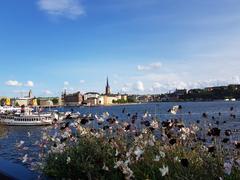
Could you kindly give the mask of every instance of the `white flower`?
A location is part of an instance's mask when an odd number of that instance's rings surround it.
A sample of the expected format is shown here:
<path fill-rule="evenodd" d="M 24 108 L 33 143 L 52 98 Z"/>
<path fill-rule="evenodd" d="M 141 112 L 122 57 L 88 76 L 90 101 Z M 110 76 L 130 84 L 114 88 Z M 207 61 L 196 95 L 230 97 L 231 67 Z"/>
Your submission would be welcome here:
<path fill-rule="evenodd" d="M 159 168 L 160 171 L 162 175 L 163 176 L 167 175 L 169 173 L 169 169 L 168 166 L 163 165 L 163 168 Z"/>
<path fill-rule="evenodd" d="M 176 115 L 178 110 L 179 110 L 179 106 L 173 106 L 171 110 L 171 114 Z"/>
<path fill-rule="evenodd" d="M 109 171 L 109 169 L 105 164 L 105 162 L 102 169 L 106 171 Z"/>
<path fill-rule="evenodd" d="M 134 152 L 135 156 L 136 154 L 136 159 L 137 161 L 144 152 L 144 150 L 141 150 L 138 146 Z"/>
<path fill-rule="evenodd" d="M 26 163 L 28 159 L 28 154 L 25 154 L 22 161 L 24 163 Z"/>
<path fill-rule="evenodd" d="M 231 174 L 232 166 L 232 164 L 230 163 L 224 163 L 224 172 L 229 175 Z"/>
<path fill-rule="evenodd" d="M 71 158 L 69 157 L 67 157 L 67 163 L 68 165 L 71 161 Z"/>
<path fill-rule="evenodd" d="M 181 130 L 179 130 L 187 135 L 189 135 L 191 131 L 190 130 L 189 128 L 183 128 L 185 127 L 181 128 Z"/>
<path fill-rule="evenodd" d="M 165 158 L 166 154 L 164 152 L 160 151 L 159 152 L 160 156 L 163 158 Z"/>
<path fill-rule="evenodd" d="M 114 168 L 118 168 L 119 167 L 123 164 L 125 163 L 122 161 L 117 161 L 115 164 Z"/>
<path fill-rule="evenodd" d="M 116 149 L 115 157 L 116 156 L 120 155 L 119 154 L 118 150 Z"/>
<path fill-rule="evenodd" d="M 36 142 L 32 145 L 38 145 L 39 143 L 38 139 L 37 141 L 34 141 Z"/>
<path fill-rule="evenodd" d="M 123 174 L 127 175 L 125 177 L 126 180 L 129 180 L 133 178 L 134 177 L 133 172 L 127 165 L 123 165 L 122 168 L 122 169 Z"/>
<path fill-rule="evenodd" d="M 44 132 L 42 138 L 43 140 L 47 140 L 48 136 L 47 137 L 47 133 Z"/>
<path fill-rule="evenodd" d="M 147 118 L 148 115 L 147 111 L 143 116 L 143 118 Z"/>
<path fill-rule="evenodd" d="M 195 132 L 199 131 L 199 127 L 193 124 L 192 127 L 193 132 Z"/>
<path fill-rule="evenodd" d="M 128 165 L 130 162 L 131 161 L 129 157 L 124 163 L 126 165 Z"/>
<path fill-rule="evenodd" d="M 106 118 L 105 119 L 109 117 L 109 113 L 108 112 L 104 112 L 102 116 L 104 117 L 102 118 Z"/>
<path fill-rule="evenodd" d="M 17 146 L 15 147 L 20 148 L 25 142 L 21 140 L 20 142 L 15 145 Z"/>
<path fill-rule="evenodd" d="M 181 135 L 180 139 L 185 140 L 187 139 L 187 135 L 185 134 L 181 134 Z"/>
<path fill-rule="evenodd" d="M 25 151 L 29 149 L 29 147 L 23 147 L 23 151 L 24 149 Z"/>
<path fill-rule="evenodd" d="M 158 162 L 160 160 L 160 156 L 156 156 L 154 160 L 152 161 Z"/>
<path fill-rule="evenodd" d="M 154 146 L 154 142 L 151 140 L 148 141 L 149 146 Z"/>
<path fill-rule="evenodd" d="M 157 121 L 155 119 L 153 122 L 152 120 L 151 126 L 152 128 L 157 129 L 159 126 Z"/>
<path fill-rule="evenodd" d="M 237 159 L 236 161 L 238 165 L 239 167 L 240 165 L 240 159 Z"/>
<path fill-rule="evenodd" d="M 174 159 L 175 162 L 180 162 L 180 160 L 177 155 Z"/>
<path fill-rule="evenodd" d="M 31 135 L 30 131 L 29 133 L 28 131 L 28 137 L 32 136 Z"/>

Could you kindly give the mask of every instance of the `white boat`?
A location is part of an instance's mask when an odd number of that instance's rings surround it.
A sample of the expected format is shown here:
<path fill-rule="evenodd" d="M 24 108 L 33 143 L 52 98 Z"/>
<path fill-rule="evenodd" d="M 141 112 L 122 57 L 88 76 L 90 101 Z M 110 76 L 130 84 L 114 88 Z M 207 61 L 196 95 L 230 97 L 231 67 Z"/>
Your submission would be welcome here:
<path fill-rule="evenodd" d="M 0 117 L 0 124 L 16 126 L 32 126 L 47 125 L 51 125 L 55 121 L 59 122 L 62 121 L 62 117 L 61 119 L 57 114 L 36 114 L 19 114 L 15 113 L 17 114 L 1 114 Z"/>
<path fill-rule="evenodd" d="M 21 112 L 22 108 L 20 107 L 6 106 L 0 106 L 0 113 L 11 112 Z M 28 107 L 23 108 L 27 111 L 32 111 L 33 109 L 29 107 Z"/>
<path fill-rule="evenodd" d="M 230 100 L 235 102 L 236 100 L 237 99 L 233 98 Z"/>

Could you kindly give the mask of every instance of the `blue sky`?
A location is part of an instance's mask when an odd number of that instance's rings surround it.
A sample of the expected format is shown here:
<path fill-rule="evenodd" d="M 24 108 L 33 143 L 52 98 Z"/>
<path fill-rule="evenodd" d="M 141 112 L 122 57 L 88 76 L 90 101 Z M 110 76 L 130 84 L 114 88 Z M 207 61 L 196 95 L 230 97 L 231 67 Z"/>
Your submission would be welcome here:
<path fill-rule="evenodd" d="M 113 92 L 142 93 L 161 93 L 178 88 L 194 88 L 232 83 L 240 83 L 240 59 L 239 47 L 240 43 L 240 0 L 192 0 L 186 1 L 170 0 L 61 0 L 10 0 L 1 2 L 0 11 L 0 60 L 1 66 L 0 87 L 0 96 L 19 96 L 31 88 L 36 96 L 57 96 L 65 88 L 70 92 L 79 90 L 84 92 L 91 91 L 103 92 L 107 75 L 108 75 Z"/>

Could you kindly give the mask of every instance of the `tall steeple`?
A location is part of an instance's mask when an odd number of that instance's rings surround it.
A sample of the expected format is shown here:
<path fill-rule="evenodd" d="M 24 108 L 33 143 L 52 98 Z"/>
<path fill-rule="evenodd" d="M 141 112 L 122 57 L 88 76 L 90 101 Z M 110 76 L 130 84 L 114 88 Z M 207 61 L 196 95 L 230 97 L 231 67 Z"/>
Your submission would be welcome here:
<path fill-rule="evenodd" d="M 111 93 L 111 90 L 109 84 L 108 78 L 107 76 L 106 85 L 105 94 L 108 95 L 112 94 Z"/>
<path fill-rule="evenodd" d="M 33 97 L 32 90 L 30 90 L 28 94 L 28 97 L 31 98 Z"/>

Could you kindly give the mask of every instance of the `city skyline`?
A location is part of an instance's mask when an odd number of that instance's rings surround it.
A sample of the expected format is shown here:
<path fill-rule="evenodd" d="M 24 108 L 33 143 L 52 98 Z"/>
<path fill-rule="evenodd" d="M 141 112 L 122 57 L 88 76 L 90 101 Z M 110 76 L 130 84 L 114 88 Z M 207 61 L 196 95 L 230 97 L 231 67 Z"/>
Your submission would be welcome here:
<path fill-rule="evenodd" d="M 142 0 L 117 0 L 113 1 L 107 0 L 100 1 L 74 0 L 49 0 L 21 1 L 14 0 L 3 2 L 0 8 L 0 59 L 1 65 L 0 88 L 0 96 L 19 96 L 20 92 L 24 92 L 32 89 L 36 96 L 58 96 L 65 89 L 71 92 L 78 91 L 86 92 L 91 91 L 104 92 L 106 77 L 109 77 L 110 85 L 113 92 L 136 94 L 147 94 L 164 93 L 171 90 L 184 88 L 188 89 L 202 87 L 240 83 L 239 61 L 240 55 L 237 48 L 239 44 L 240 26 L 238 22 L 240 18 L 240 2 L 236 0 L 192 1 L 185 3 L 175 0 L 165 0 L 161 1 L 155 0 L 146 1 Z"/>

